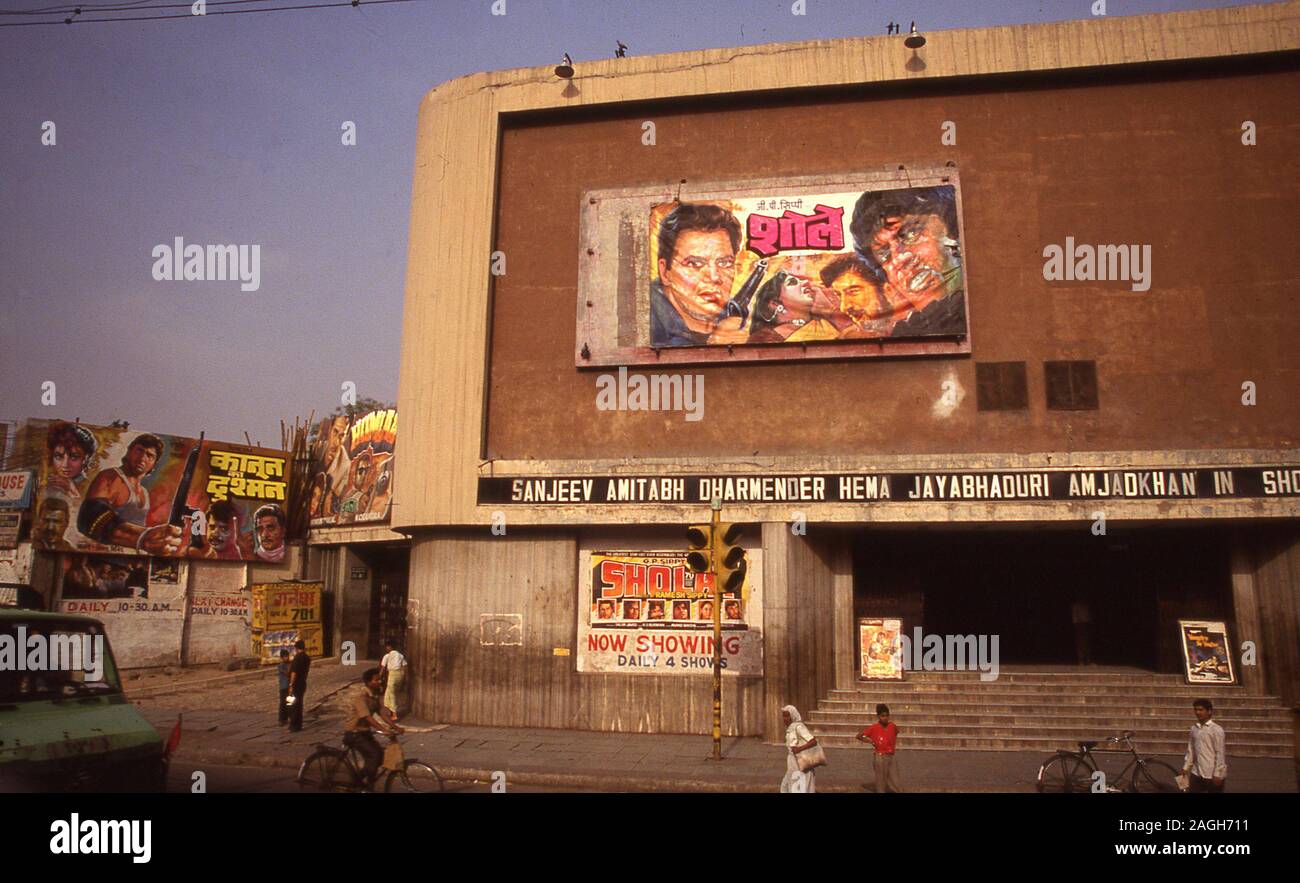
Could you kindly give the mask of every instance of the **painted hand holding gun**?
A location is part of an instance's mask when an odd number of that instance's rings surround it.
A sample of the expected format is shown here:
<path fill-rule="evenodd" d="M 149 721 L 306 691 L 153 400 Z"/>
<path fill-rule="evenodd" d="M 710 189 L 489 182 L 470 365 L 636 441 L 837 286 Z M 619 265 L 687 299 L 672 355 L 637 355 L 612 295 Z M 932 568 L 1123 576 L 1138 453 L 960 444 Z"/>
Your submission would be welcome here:
<path fill-rule="evenodd" d="M 751 310 L 750 303 L 761 284 L 768 265 L 767 259 L 761 259 L 755 265 L 754 269 L 736 294 L 728 302 L 720 319 L 709 338 L 709 344 L 739 344 L 748 342 Z"/>

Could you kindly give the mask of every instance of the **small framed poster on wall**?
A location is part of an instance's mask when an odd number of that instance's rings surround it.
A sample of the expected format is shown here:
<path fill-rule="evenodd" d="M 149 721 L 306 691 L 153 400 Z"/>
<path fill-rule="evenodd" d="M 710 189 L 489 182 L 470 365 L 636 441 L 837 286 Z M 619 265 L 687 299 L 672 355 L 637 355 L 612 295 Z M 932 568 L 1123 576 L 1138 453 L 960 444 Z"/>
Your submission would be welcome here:
<path fill-rule="evenodd" d="M 1229 685 L 1237 683 L 1232 662 L 1232 651 L 1225 622 L 1179 620 L 1180 640 L 1185 666 L 1185 676 L 1189 684 L 1218 684 Z"/>
<path fill-rule="evenodd" d="M 899 618 L 861 618 L 859 622 L 860 654 L 860 680 L 901 680 L 903 676 L 902 623 Z"/>

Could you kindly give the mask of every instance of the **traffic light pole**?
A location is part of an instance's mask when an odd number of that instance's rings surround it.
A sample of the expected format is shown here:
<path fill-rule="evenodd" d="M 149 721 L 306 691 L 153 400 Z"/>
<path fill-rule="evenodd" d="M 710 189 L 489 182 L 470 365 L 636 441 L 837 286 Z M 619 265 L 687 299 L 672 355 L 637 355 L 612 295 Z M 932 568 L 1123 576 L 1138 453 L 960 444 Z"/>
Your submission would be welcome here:
<path fill-rule="evenodd" d="M 714 593 L 713 615 L 713 743 L 712 760 L 722 761 L 721 744 L 722 713 L 721 708 L 722 670 L 721 624 L 722 602 L 722 589 L 718 563 L 725 552 L 725 545 L 721 536 L 720 521 L 721 500 L 714 500 L 712 508 L 712 542 L 711 569 Z"/>

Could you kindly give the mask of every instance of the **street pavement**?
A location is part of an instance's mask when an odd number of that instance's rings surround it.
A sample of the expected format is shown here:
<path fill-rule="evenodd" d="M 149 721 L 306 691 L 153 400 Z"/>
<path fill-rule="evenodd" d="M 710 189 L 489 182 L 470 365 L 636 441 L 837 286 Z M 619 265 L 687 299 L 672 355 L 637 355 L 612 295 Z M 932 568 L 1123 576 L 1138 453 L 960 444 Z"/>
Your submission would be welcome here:
<path fill-rule="evenodd" d="M 484 791 L 496 773 L 504 773 L 508 790 L 675 791 L 775 792 L 785 772 L 786 748 L 753 738 L 724 738 L 722 762 L 709 760 L 712 744 L 709 737 L 450 725 L 404 719 L 403 724 L 435 728 L 433 732 L 409 734 L 402 739 L 406 755 L 433 764 L 452 785 L 449 790 Z M 230 768 L 283 770 L 280 776 L 233 778 L 231 788 L 287 790 L 300 763 L 318 743 L 340 744 L 344 712 L 366 662 L 347 667 L 326 659 L 312 665 L 304 730 L 294 734 L 277 725 L 274 671 L 245 672 L 203 679 L 189 678 L 182 686 L 153 683 L 137 697 L 128 681 L 127 691 L 143 715 L 165 736 L 183 713 L 183 737 L 173 765 L 173 779 L 187 792 L 191 771 Z M 1033 792 L 1036 771 L 1045 756 L 1039 752 L 962 751 L 907 751 L 904 718 L 897 762 L 905 790 L 925 792 Z M 1297 792 L 1293 761 L 1262 758 L 1230 758 L 1230 792 Z M 864 793 L 873 780 L 870 749 L 827 749 L 829 764 L 817 771 L 817 791 Z M 1102 766 L 1117 774 L 1127 761 L 1118 755 Z M 1182 758 L 1165 758 L 1177 767 Z"/>
<path fill-rule="evenodd" d="M 203 793 L 214 794 L 296 793 L 301 791 L 296 782 L 296 770 L 282 767 L 255 767 L 210 764 L 203 764 Z M 192 791 L 195 783 L 192 765 L 177 763 L 169 770 L 168 793 L 184 793 Z M 456 781 L 446 783 L 445 793 L 490 793 L 491 787 L 488 783 Z M 517 785 L 509 787 L 508 793 L 548 793 L 556 789 L 537 786 Z M 589 790 L 569 788 L 565 791 Z"/>

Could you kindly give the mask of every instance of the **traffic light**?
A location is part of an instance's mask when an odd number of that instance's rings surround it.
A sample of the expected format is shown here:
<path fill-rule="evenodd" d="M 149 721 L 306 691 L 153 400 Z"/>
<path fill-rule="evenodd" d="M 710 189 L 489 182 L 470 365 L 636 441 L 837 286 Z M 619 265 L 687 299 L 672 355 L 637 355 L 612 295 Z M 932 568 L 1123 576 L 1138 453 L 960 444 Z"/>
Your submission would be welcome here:
<path fill-rule="evenodd" d="M 698 524 L 689 526 L 687 534 L 689 550 L 686 561 L 687 568 L 696 574 L 710 572 L 712 568 L 713 550 L 713 543 L 712 524 Z"/>
<path fill-rule="evenodd" d="M 738 545 L 743 532 L 741 524 L 719 523 L 714 538 L 713 564 L 721 591 L 739 593 L 744 583 L 747 567 L 745 550 Z"/>

